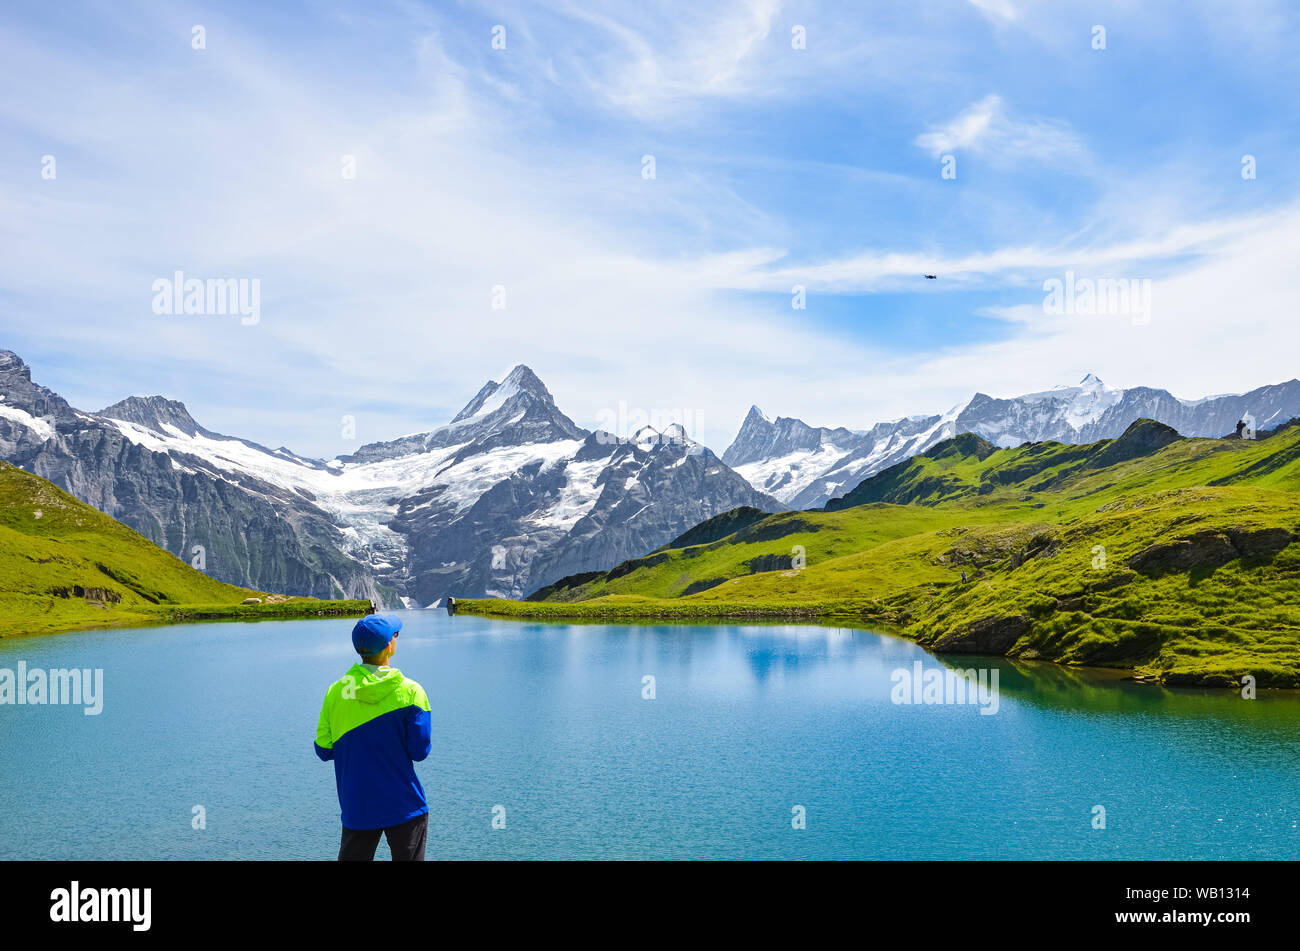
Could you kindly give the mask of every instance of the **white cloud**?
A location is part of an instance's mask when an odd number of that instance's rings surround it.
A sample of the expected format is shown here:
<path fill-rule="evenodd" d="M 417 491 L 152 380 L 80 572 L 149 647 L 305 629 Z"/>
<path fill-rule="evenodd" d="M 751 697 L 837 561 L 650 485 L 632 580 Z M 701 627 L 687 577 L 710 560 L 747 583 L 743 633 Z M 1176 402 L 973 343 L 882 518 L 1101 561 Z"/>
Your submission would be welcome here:
<path fill-rule="evenodd" d="M 574 51 L 577 55 L 566 57 L 565 68 L 574 70 L 588 89 L 609 106 L 639 114 L 657 114 L 712 97 L 734 97 L 767 85 L 771 81 L 760 61 L 771 59 L 772 48 L 765 48 L 781 5 L 779 0 L 732 0 L 724 3 L 694 6 L 652 3 L 620 8 L 617 15 L 605 13 L 599 5 L 569 2 L 560 6 L 559 13 L 596 31 L 597 42 Z"/>
<path fill-rule="evenodd" d="M 1010 0 L 970 0 L 970 3 L 991 19 L 998 20 L 1013 21 L 1019 18 L 1020 13 L 1015 4 Z"/>
<path fill-rule="evenodd" d="M 767 249 L 706 259 L 699 264 L 699 278 L 712 287 L 783 292 L 796 283 L 820 292 L 837 294 L 862 293 L 913 286 L 922 273 L 937 273 L 942 282 L 931 289 L 947 290 L 1012 286 L 1041 281 L 1044 273 L 1051 275 L 1067 270 L 1113 273 L 1136 267 L 1148 274 L 1180 258 L 1218 254 L 1276 221 L 1275 215 L 1261 215 L 1177 225 L 1152 217 L 1149 233 L 1109 244 L 1007 247 L 955 256 L 908 251 L 867 251 L 832 260 L 805 264 L 784 263 L 785 252 Z"/>
<path fill-rule="evenodd" d="M 1077 162 L 1086 157 L 1087 149 L 1066 123 L 1054 120 L 1038 119 L 1014 119 L 1008 115 L 1004 101 L 997 94 L 989 94 L 968 107 L 946 124 L 917 136 L 914 142 L 917 146 L 937 156 L 949 153 L 967 151 L 1009 164 L 1024 160 Z"/>

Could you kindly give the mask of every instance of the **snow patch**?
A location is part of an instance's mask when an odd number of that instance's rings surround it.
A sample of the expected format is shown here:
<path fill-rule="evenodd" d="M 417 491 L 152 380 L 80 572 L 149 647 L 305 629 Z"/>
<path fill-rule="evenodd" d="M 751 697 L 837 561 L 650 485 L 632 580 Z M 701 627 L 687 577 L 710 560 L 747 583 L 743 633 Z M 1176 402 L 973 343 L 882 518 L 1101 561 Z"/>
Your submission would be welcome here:
<path fill-rule="evenodd" d="M 41 440 L 48 440 L 54 436 L 55 431 L 53 426 L 45 420 L 34 416 L 18 408 L 0 403 L 0 417 L 6 418 L 18 423 L 33 431 Z"/>

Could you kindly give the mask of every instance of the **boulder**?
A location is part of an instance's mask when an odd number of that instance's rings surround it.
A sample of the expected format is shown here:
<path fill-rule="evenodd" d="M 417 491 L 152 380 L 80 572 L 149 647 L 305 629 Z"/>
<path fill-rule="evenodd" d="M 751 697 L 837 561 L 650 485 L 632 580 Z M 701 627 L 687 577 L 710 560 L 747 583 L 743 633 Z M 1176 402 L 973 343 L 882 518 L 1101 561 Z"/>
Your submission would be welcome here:
<path fill-rule="evenodd" d="M 1148 575 L 1158 575 L 1170 572 L 1186 572 L 1194 569 L 1217 568 L 1240 556 L 1226 535 L 1218 531 L 1208 530 L 1172 542 L 1153 544 L 1130 558 L 1127 563 L 1129 567 Z"/>
<path fill-rule="evenodd" d="M 1272 528 L 1256 530 L 1227 529 L 1223 531 L 1207 530 L 1170 542 L 1151 545 L 1129 559 L 1127 563 L 1129 567 L 1148 575 L 1216 568 L 1242 557 L 1253 559 L 1271 558 L 1296 539 L 1286 529 Z"/>
<path fill-rule="evenodd" d="M 756 556 L 743 563 L 749 574 L 786 570 L 792 568 L 792 558 L 790 554 L 781 553 Z"/>
<path fill-rule="evenodd" d="M 931 648 L 935 653 L 949 653 L 1003 655 L 1029 630 L 1030 618 L 1026 616 L 982 618 L 963 628 L 941 636 L 932 643 Z"/>
<path fill-rule="evenodd" d="M 1272 558 L 1297 538 L 1291 532 L 1281 528 L 1271 528 L 1252 531 L 1229 529 L 1226 534 L 1234 547 L 1244 558 L 1257 559 Z"/>

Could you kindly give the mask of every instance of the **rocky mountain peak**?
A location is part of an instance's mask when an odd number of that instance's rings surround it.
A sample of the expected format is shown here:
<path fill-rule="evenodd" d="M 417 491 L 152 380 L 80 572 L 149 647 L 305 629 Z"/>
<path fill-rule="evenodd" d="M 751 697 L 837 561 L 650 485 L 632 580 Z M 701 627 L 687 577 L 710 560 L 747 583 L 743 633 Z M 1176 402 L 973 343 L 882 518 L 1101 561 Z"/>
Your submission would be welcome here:
<path fill-rule="evenodd" d="M 670 423 L 662 432 L 662 436 L 665 441 L 677 444 L 690 445 L 694 444 L 684 426 L 678 423 Z"/>
<path fill-rule="evenodd" d="M 26 369 L 26 365 L 22 359 L 15 353 L 11 351 L 0 349 L 0 372 L 21 370 Z M 30 377 L 30 371 L 26 374 Z"/>
<path fill-rule="evenodd" d="M 500 384 L 490 380 L 485 383 L 471 400 L 452 418 L 451 423 L 460 422 L 477 414 L 481 406 L 499 389 Z"/>
<path fill-rule="evenodd" d="M 550 407 L 554 407 L 554 399 L 544 384 L 528 366 L 520 364 L 513 368 L 501 383 L 489 380 L 466 406 L 453 418 L 452 423 L 459 423 L 477 416 L 486 416 L 498 410 L 513 398 L 522 396 Z"/>
<path fill-rule="evenodd" d="M 98 415 L 140 425 L 160 433 L 167 433 L 169 426 L 191 436 L 206 432 L 192 417 L 183 403 L 160 396 L 131 396 L 102 410 Z"/>
<path fill-rule="evenodd" d="M 644 426 L 631 436 L 628 442 L 639 449 L 648 451 L 660 446 L 680 446 L 693 449 L 699 445 L 692 440 L 684 427 L 679 423 L 671 423 L 661 431 L 649 425 Z"/>
<path fill-rule="evenodd" d="M 540 379 L 531 368 L 523 364 L 519 364 L 512 369 L 503 382 L 501 386 L 529 393 L 548 402 L 553 402 L 552 395 Z"/>
<path fill-rule="evenodd" d="M 630 442 L 642 449 L 647 449 L 657 445 L 663 440 L 663 436 L 659 431 L 648 425 L 645 425 L 632 436 Z"/>
<path fill-rule="evenodd" d="M 815 451 L 825 443 L 852 437 L 851 433 L 844 429 L 833 430 L 813 427 L 795 418 L 779 416 L 774 419 L 767 417 L 756 406 L 752 406 L 736 437 L 721 457 L 728 466 L 740 466 L 773 456 L 802 451 Z"/>
<path fill-rule="evenodd" d="M 519 446 L 565 439 L 585 439 L 589 432 L 580 428 L 559 409 L 547 388 L 529 367 L 519 364 L 500 383 L 489 380 L 449 423 L 427 432 L 410 434 L 394 440 L 366 444 L 353 454 L 338 456 L 340 463 L 363 463 L 422 453 L 455 444 L 467 444 L 461 453 L 464 457 L 508 446 Z"/>
<path fill-rule="evenodd" d="M 65 419 L 73 415 L 73 411 L 63 398 L 49 389 L 32 382 L 30 369 L 18 355 L 9 350 L 0 350 L 0 406 L 8 407 L 38 418 Z"/>

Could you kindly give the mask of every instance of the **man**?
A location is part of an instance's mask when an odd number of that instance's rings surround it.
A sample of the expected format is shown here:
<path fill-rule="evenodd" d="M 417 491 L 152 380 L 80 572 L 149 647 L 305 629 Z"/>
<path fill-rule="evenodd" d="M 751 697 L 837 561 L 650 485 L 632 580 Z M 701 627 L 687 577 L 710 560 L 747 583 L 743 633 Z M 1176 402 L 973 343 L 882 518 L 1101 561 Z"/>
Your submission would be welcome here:
<path fill-rule="evenodd" d="M 321 760 L 333 760 L 343 829 L 339 860 L 372 861 L 382 832 L 386 836 L 394 860 L 424 861 L 429 807 L 412 763 L 426 759 L 431 749 L 431 713 L 424 688 L 388 664 L 395 651 L 401 620 L 393 615 L 372 614 L 359 620 L 352 630 L 353 645 L 360 657 L 343 678 L 331 685 L 325 696 L 316 732 L 315 751 Z"/>

